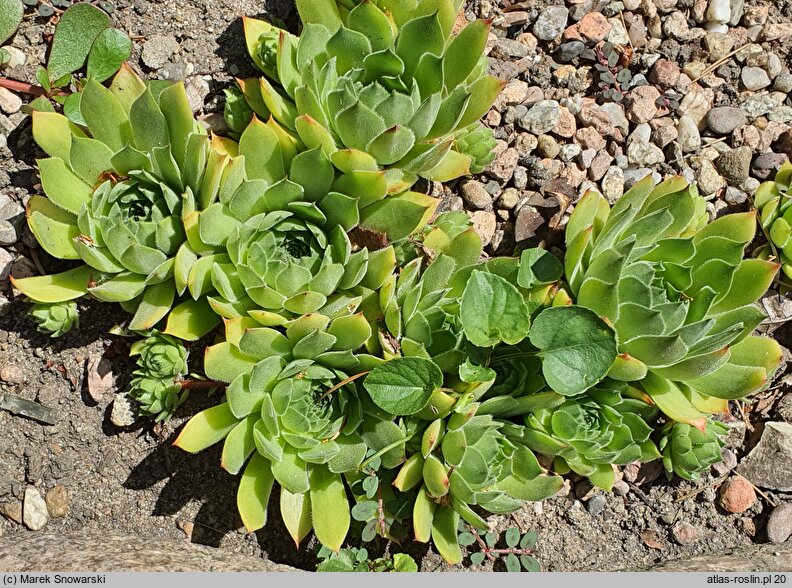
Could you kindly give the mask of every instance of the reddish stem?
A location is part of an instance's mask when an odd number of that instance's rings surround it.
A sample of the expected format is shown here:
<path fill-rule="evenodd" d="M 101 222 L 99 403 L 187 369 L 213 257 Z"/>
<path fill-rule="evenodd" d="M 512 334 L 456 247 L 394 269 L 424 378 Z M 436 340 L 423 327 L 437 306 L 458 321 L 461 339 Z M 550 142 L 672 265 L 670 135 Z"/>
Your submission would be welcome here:
<path fill-rule="evenodd" d="M 47 93 L 43 87 L 15 80 L 0 77 L 0 87 L 6 88 L 13 91 L 29 94 L 36 96 L 45 96 Z"/>
<path fill-rule="evenodd" d="M 185 380 L 181 382 L 181 386 L 182 390 L 203 389 L 208 389 L 212 388 L 225 387 L 227 383 L 211 380 Z"/>

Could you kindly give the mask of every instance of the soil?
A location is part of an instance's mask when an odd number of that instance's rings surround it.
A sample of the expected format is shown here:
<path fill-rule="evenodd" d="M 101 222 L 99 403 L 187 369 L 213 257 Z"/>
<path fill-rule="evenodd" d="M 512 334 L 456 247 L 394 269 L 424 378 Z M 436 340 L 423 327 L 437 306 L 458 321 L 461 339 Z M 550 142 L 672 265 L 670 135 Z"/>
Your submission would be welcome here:
<path fill-rule="evenodd" d="M 110 423 L 109 410 L 115 393 L 109 392 L 96 403 L 86 391 L 86 365 L 89 357 L 103 355 L 111 360 L 116 392 L 124 391 L 131 371 L 127 340 L 107 333 L 122 316 L 119 308 L 97 303 L 81 302 L 82 325 L 59 340 L 37 333 L 25 315 L 25 302 L 16 299 L 0 319 L 0 369 L 19 371 L 0 385 L 0 393 L 16 394 L 56 410 L 58 420 L 53 427 L 0 410 L 0 503 L 19 503 L 28 483 L 44 491 L 60 484 L 68 491 L 68 516 L 48 521 L 47 531 L 126 531 L 163 543 L 190 541 L 228 551 L 254 555 L 306 569 L 315 569 L 315 539 L 296 550 L 273 507 L 266 530 L 246 535 L 235 511 L 236 478 L 221 471 L 218 447 L 195 456 L 170 446 L 178 430 L 189 416 L 217 401 L 195 390 L 173 420 L 160 427 L 141 421 L 131 429 L 119 429 Z M 515 525 L 539 531 L 537 556 L 546 571 L 577 571 L 642 569 L 667 559 L 710 553 L 766 541 L 763 528 L 770 507 L 763 497 L 745 514 L 727 514 L 717 504 L 716 487 L 722 480 L 709 475 L 699 482 L 668 482 L 662 477 L 632 488 L 626 496 L 607 495 L 596 504 L 575 497 L 586 490 L 571 480 L 566 493 L 498 521 L 499 530 Z M 294 6 L 287 0 L 271 1 L 265 14 L 260 3 L 252 0 L 122 0 L 115 3 L 114 24 L 136 38 L 132 62 L 144 76 L 154 73 L 139 60 L 144 41 L 155 35 L 173 36 L 180 42 L 177 52 L 168 59 L 192 78 L 199 77 L 210 84 L 203 111 L 220 111 L 222 90 L 235 77 L 255 75 L 244 48 L 240 15 L 279 18 L 295 26 Z M 0 148 L 0 190 L 20 200 L 38 189 L 30 124 L 20 114 L 9 117 L 16 128 L 8 138 L 8 148 Z M 28 54 L 28 64 L 6 73 L 13 78 L 32 81 L 53 26 L 44 19 L 27 16 L 15 43 Z M 13 251 L 23 257 L 17 264 L 39 264 L 49 272 L 59 265 L 37 248 L 26 228 Z M 430 547 L 415 544 L 405 546 L 420 562 L 421 570 L 448 569 Z M 684 545 L 673 538 L 672 527 L 684 521 L 701 531 L 699 539 Z M 0 517 L 0 536 L 23 537 L 33 532 L 7 518 Z M 737 423 L 734 447 L 739 456 L 747 452 Z M 771 17 L 778 21 L 792 6 L 773 6 Z M 532 11 L 557 2 L 532 2 Z M 467 12 L 478 13 L 479 3 L 469 6 Z M 197 348 L 191 357 L 201 358 Z"/>

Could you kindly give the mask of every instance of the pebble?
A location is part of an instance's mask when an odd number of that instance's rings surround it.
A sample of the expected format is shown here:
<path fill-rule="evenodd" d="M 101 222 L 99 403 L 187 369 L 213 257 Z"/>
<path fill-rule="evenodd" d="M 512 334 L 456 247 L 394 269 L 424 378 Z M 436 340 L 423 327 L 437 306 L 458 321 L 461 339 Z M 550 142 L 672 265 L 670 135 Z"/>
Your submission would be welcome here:
<path fill-rule="evenodd" d="M 579 38 L 592 44 L 598 43 L 606 38 L 609 34 L 611 30 L 611 25 L 603 14 L 599 12 L 588 12 L 579 22 L 565 32 L 565 36 L 568 35 L 573 38 Z"/>
<path fill-rule="evenodd" d="M 767 87 L 771 84 L 771 80 L 766 71 L 759 67 L 743 67 L 741 74 L 741 81 L 746 89 L 752 91 L 757 91 Z"/>
<path fill-rule="evenodd" d="M 529 86 L 525 81 L 519 80 L 511 80 L 505 86 L 496 100 L 494 106 L 499 110 L 503 111 L 506 107 L 521 104 L 527 98 Z"/>
<path fill-rule="evenodd" d="M 615 166 L 611 166 L 602 179 L 601 183 L 602 193 L 611 204 L 620 198 L 624 192 L 624 184 L 625 180 L 624 171 L 619 167 Z"/>
<path fill-rule="evenodd" d="M 676 62 L 666 59 L 658 59 L 654 64 L 649 74 L 649 81 L 660 86 L 665 89 L 669 89 L 675 86 L 679 80 L 681 73 L 679 66 Z"/>
<path fill-rule="evenodd" d="M 23 507 L 23 522 L 31 531 L 37 531 L 43 528 L 49 520 L 49 516 L 46 503 L 38 489 L 34 486 L 29 486 L 25 489 Z"/>
<path fill-rule="evenodd" d="M 730 107 L 716 107 L 709 111 L 707 115 L 707 125 L 714 133 L 722 135 L 727 135 L 743 125 L 747 124 L 748 120 L 744 111 L 738 108 Z"/>
<path fill-rule="evenodd" d="M 554 56 L 556 60 L 562 63 L 567 63 L 572 61 L 576 58 L 586 49 L 586 45 L 582 41 L 574 40 L 560 44 Z"/>
<path fill-rule="evenodd" d="M 737 466 L 737 458 L 734 452 L 731 449 L 725 448 L 721 450 L 722 461 L 715 464 L 712 467 L 714 474 L 720 477 L 725 475 Z M 727 194 L 730 188 L 727 188 Z"/>
<path fill-rule="evenodd" d="M 118 394 L 114 397 L 111 408 L 110 420 L 113 425 L 120 428 L 131 426 L 135 422 L 137 415 L 134 402 L 127 394 Z"/>
<path fill-rule="evenodd" d="M 21 98 L 16 94 L 5 88 L 0 87 L 0 111 L 4 112 L 7 114 L 14 114 L 20 111 L 23 103 Z"/>
<path fill-rule="evenodd" d="M 537 152 L 543 157 L 549 158 L 553 159 L 559 155 L 561 149 L 557 141 L 551 135 L 542 135 L 538 137 L 538 141 Z"/>
<path fill-rule="evenodd" d="M 688 545 L 698 542 L 703 537 L 703 533 L 701 529 L 684 521 L 679 521 L 671 528 L 671 533 L 675 541 L 681 545 Z"/>
<path fill-rule="evenodd" d="M 463 183 L 461 190 L 461 195 L 464 201 L 470 206 L 477 209 L 483 209 L 490 206 L 492 200 L 491 196 L 487 191 L 482 183 L 474 180 Z"/>
<path fill-rule="evenodd" d="M 693 119 L 688 116 L 681 116 L 678 121 L 677 128 L 678 135 L 676 139 L 685 154 L 697 151 L 701 146 L 702 142 L 698 127 Z"/>
<path fill-rule="evenodd" d="M 23 524 L 23 510 L 22 503 L 17 501 L 18 502 L 0 503 L 0 514 L 6 518 L 19 524 Z"/>
<path fill-rule="evenodd" d="M 536 234 L 536 230 L 544 224 L 544 219 L 534 206 L 524 205 L 519 209 L 515 224 L 515 241 L 521 242 L 534 237 Z"/>
<path fill-rule="evenodd" d="M 150 36 L 144 43 L 141 59 L 146 66 L 152 69 L 158 69 L 163 67 L 169 60 L 179 47 L 177 40 L 171 35 L 158 34 Z"/>
<path fill-rule="evenodd" d="M 653 86 L 640 86 L 631 90 L 628 95 L 628 104 L 626 112 L 627 119 L 635 123 L 644 123 L 653 119 L 659 110 L 656 102 L 661 96 L 660 92 Z"/>
<path fill-rule="evenodd" d="M 665 161 L 665 157 L 662 149 L 650 142 L 647 137 L 641 136 L 636 136 L 638 132 L 634 132 L 631 136 L 632 140 L 627 148 L 627 156 L 630 163 L 639 166 L 646 167 L 658 164 Z"/>
<path fill-rule="evenodd" d="M 708 53 L 709 61 L 713 63 L 723 59 L 734 48 L 735 38 L 727 34 L 711 32 L 704 37 L 703 42 L 704 46 Z"/>
<path fill-rule="evenodd" d="M 507 188 L 502 192 L 497 201 L 497 206 L 500 208 L 509 210 L 514 209 L 519 201 L 520 197 L 519 191 L 515 188 Z"/>
<path fill-rule="evenodd" d="M 473 225 L 473 229 L 480 237 L 483 247 L 489 245 L 496 230 L 496 218 L 494 213 L 487 211 L 475 211 L 470 215 Z"/>
<path fill-rule="evenodd" d="M 576 120 L 574 116 L 567 107 L 561 106 L 560 109 L 560 114 L 558 122 L 552 131 L 557 136 L 568 139 L 573 137 L 577 130 Z"/>
<path fill-rule="evenodd" d="M 760 180 L 766 180 L 775 174 L 778 169 L 788 158 L 785 154 L 771 153 L 764 153 L 756 158 L 753 163 L 751 169 L 753 175 Z"/>
<path fill-rule="evenodd" d="M 628 494 L 630 490 L 629 484 L 622 480 L 617 480 L 613 485 L 612 489 L 613 493 L 617 496 L 624 496 Z"/>
<path fill-rule="evenodd" d="M 730 0 L 710 0 L 705 16 L 707 23 L 725 24 L 729 22 L 731 18 L 731 13 Z"/>
<path fill-rule="evenodd" d="M 25 375 L 22 369 L 18 365 L 11 363 L 5 363 L 0 369 L 0 379 L 9 384 L 22 384 L 25 380 Z"/>
<path fill-rule="evenodd" d="M 705 159 L 702 162 L 697 174 L 698 187 L 704 196 L 709 196 L 714 194 L 719 190 L 725 187 L 726 183 L 723 177 L 719 175 L 714 165 L 710 161 Z"/>
<path fill-rule="evenodd" d="M 792 23 L 784 22 L 785 23 L 767 24 L 763 27 L 761 37 L 763 41 L 785 41 L 790 38 L 792 38 Z"/>
<path fill-rule="evenodd" d="M 749 177 L 752 155 L 750 147 L 742 146 L 727 152 L 719 156 L 715 161 L 715 166 L 720 173 L 730 184 L 739 186 Z"/>
<path fill-rule="evenodd" d="M 593 516 L 600 515 L 605 510 L 606 504 L 606 499 L 604 495 L 599 493 L 592 495 L 586 504 L 587 511 Z"/>
<path fill-rule="evenodd" d="M 741 476 L 734 476 L 725 481 L 719 489 L 720 505 L 727 511 L 731 513 L 741 513 L 746 511 L 754 505 L 757 499 L 755 489 L 749 481 Z"/>
<path fill-rule="evenodd" d="M 513 148 L 508 148 L 496 156 L 495 160 L 486 168 L 486 173 L 502 183 L 504 183 L 511 179 L 513 173 L 519 159 L 519 155 L 517 150 Z"/>
<path fill-rule="evenodd" d="M 774 508 L 767 522 L 767 536 L 770 543 L 778 544 L 784 542 L 792 536 L 792 503 L 782 503 Z"/>
<path fill-rule="evenodd" d="M 563 6 L 549 6 L 540 13 L 532 29 L 533 34 L 539 39 L 546 41 L 551 41 L 560 36 L 566 26 L 569 14 L 569 10 Z"/>
<path fill-rule="evenodd" d="M 775 78 L 774 83 L 773 89 L 779 92 L 786 93 L 792 92 L 792 73 L 786 72 L 780 74 Z"/>
<path fill-rule="evenodd" d="M 50 518 L 60 518 L 67 515 L 69 507 L 69 496 L 65 487 L 61 485 L 56 485 L 48 491 L 45 496 L 45 501 Z"/>
<path fill-rule="evenodd" d="M 559 122 L 561 115 L 561 108 L 559 102 L 552 100 L 541 100 L 531 107 L 527 114 L 518 121 L 520 126 L 536 136 L 550 132 Z"/>

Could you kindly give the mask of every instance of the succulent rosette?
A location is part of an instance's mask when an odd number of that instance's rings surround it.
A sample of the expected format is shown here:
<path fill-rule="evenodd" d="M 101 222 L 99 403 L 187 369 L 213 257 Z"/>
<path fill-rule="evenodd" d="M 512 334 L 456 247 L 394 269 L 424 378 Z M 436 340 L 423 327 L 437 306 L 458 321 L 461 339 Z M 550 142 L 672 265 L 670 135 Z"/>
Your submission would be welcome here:
<path fill-rule="evenodd" d="M 460 517 L 469 524 L 484 531 L 489 526 L 476 509 L 491 513 L 503 514 L 516 511 L 527 501 L 539 501 L 556 493 L 563 483 L 560 478 L 549 474 L 540 466 L 534 454 L 523 444 L 513 444 L 503 430 L 521 428 L 495 419 L 490 415 L 476 415 L 478 404 L 462 398 L 447 418 L 435 419 L 425 426 L 420 441 L 399 471 L 393 485 L 401 491 L 418 490 L 413 507 L 413 525 L 416 539 L 427 543 L 431 538 L 444 559 L 457 564 L 462 558 L 456 539 L 456 530 Z"/>
<path fill-rule="evenodd" d="M 154 330 L 145 338 L 137 341 L 131 346 L 130 356 L 138 356 L 137 362 L 142 371 L 154 378 L 173 378 L 177 376 L 186 374 L 188 370 L 187 363 L 188 352 L 183 344 L 176 338 Z"/>
<path fill-rule="evenodd" d="M 262 21 L 245 19 L 245 31 L 249 54 L 269 79 L 240 81 L 240 86 L 252 110 L 261 118 L 275 117 L 281 124 L 295 131 L 307 146 L 320 142 L 327 150 L 353 150 L 371 155 L 376 165 L 371 170 L 361 167 L 341 172 L 368 172 L 371 177 L 384 167 L 390 193 L 397 193 L 409 188 L 419 176 L 444 181 L 478 170 L 492 160 L 493 134 L 477 122 L 491 106 L 503 86 L 495 77 L 485 75 L 486 63 L 483 53 L 490 25 L 483 20 L 469 24 L 457 34 L 451 34 L 459 6 L 449 0 L 437 3 L 424 0 L 414 7 L 380 6 L 370 0 L 346 7 L 329 0 L 299 1 L 298 8 L 304 27 L 299 38 Z M 366 179 L 361 173 L 352 175 Z"/>
<path fill-rule="evenodd" d="M 730 214 L 708 223 L 704 200 L 683 177 L 675 177 L 655 186 L 650 177 L 635 184 L 611 209 L 603 196 L 590 191 L 578 204 L 566 228 L 566 276 L 577 304 L 591 309 L 613 326 L 620 354 L 609 372 L 613 379 L 636 382 L 668 417 L 704 429 L 707 412 L 723 412 L 727 401 L 751 394 L 766 384 L 782 360 L 780 346 L 771 339 L 749 335 L 765 316 L 754 304 L 774 279 L 779 264 L 759 259 L 743 259 L 745 248 L 753 240 L 756 222 L 754 213 Z"/>
<path fill-rule="evenodd" d="M 702 430 L 684 423 L 669 423 L 663 428 L 659 446 L 662 456 L 663 465 L 668 475 L 675 474 L 686 480 L 695 480 L 712 466 L 722 460 L 721 449 L 725 444 L 725 437 L 729 430 L 727 426 L 720 422 L 711 420 L 707 423 L 706 428 Z"/>
<path fill-rule="evenodd" d="M 229 383 L 224 403 L 206 410 L 192 418 L 175 443 L 187 451 L 196 452 L 224 440 L 222 466 L 231 473 L 243 472 L 238 494 L 238 507 L 244 524 L 251 531 L 265 526 L 268 500 L 274 481 L 281 486 L 281 513 L 297 544 L 313 528 L 322 543 L 335 549 L 341 546 L 349 527 L 350 509 L 345 493 L 342 474 L 356 472 L 368 451 L 363 409 L 352 380 L 383 361 L 365 353 L 361 346 L 372 336 L 369 323 L 357 309 L 360 297 L 324 309 L 324 313 L 308 313 L 273 326 L 270 313 L 252 311 L 251 316 L 226 320 L 226 340 L 209 348 L 204 362 L 207 377 Z"/>
<path fill-rule="evenodd" d="M 756 255 L 764 259 L 774 259 L 781 263 L 782 278 L 788 286 L 792 281 L 792 194 L 789 189 L 792 184 L 792 163 L 787 161 L 778 171 L 774 179 L 764 183 L 757 189 L 754 199 L 754 203 L 759 213 L 760 223 L 768 238 L 768 243 L 757 250 Z"/>
<path fill-rule="evenodd" d="M 37 331 L 49 334 L 53 337 L 59 337 L 79 325 L 79 313 L 75 301 L 65 301 L 63 302 L 49 304 L 39 303 L 32 304 L 27 314 L 31 318 L 37 323 Z"/>
<path fill-rule="evenodd" d="M 222 249 L 228 227 L 218 199 L 226 177 L 237 181 L 245 166 L 233 165 L 228 150 L 238 151 L 235 143 L 219 139 L 211 141 L 202 125 L 194 119 L 183 84 L 158 81 L 145 83 L 126 65 L 114 79 L 109 89 L 90 79 L 78 95 L 79 108 L 67 110 L 68 117 L 54 112 L 38 111 L 33 114 L 33 136 L 49 157 L 38 161 L 44 196 L 32 196 L 28 206 L 28 225 L 44 249 L 57 258 L 81 261 L 85 264 L 61 274 L 16 280 L 17 287 L 36 302 L 63 302 L 88 294 L 104 301 L 119 302 L 134 314 L 129 326 L 133 330 L 149 330 L 169 313 L 177 297 L 186 291 L 197 257 Z M 210 321 L 197 333 L 179 333 L 188 338 L 196 338 L 215 324 Z M 194 303 L 178 310 L 181 315 L 198 308 Z"/>
<path fill-rule="evenodd" d="M 568 398 L 558 406 L 536 410 L 525 417 L 526 426 L 521 432 L 520 441 L 538 453 L 556 456 L 555 472 L 565 473 L 571 470 L 580 475 L 586 476 L 597 486 L 610 490 L 615 480 L 613 465 L 623 465 L 639 460 L 645 462 L 652 461 L 660 457 L 657 447 L 650 439 L 653 429 L 647 422 L 656 412 L 655 407 L 642 400 L 626 396 L 627 385 L 611 382 L 612 386 L 594 388 L 579 396 Z"/>
<path fill-rule="evenodd" d="M 188 390 L 183 390 L 181 384 L 172 378 L 151 377 L 142 372 L 136 372 L 137 376 L 132 380 L 127 394 L 136 401 L 139 415 L 150 417 L 159 422 L 170 418 L 178 406 L 184 402 L 188 394 Z"/>

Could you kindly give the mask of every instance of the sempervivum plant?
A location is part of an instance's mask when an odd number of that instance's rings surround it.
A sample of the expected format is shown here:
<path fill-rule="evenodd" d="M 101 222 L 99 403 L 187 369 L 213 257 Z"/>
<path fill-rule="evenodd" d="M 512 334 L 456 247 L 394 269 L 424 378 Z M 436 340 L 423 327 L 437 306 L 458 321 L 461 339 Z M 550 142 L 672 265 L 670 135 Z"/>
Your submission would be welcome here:
<path fill-rule="evenodd" d="M 58 337 L 69 331 L 74 327 L 79 325 L 79 313 L 75 301 L 66 301 L 50 304 L 36 303 L 31 306 L 27 314 L 37 323 L 37 331 L 49 334 L 53 337 Z"/>
<path fill-rule="evenodd" d="M 129 327 L 133 330 L 146 330 L 157 324 L 170 310 L 177 296 L 186 290 L 197 256 L 221 247 L 225 239 L 222 207 L 217 201 L 224 178 L 240 176 L 240 166 L 233 167 L 221 141 L 221 149 L 213 148 L 204 128 L 194 118 L 182 83 L 144 82 L 129 68 L 124 66 L 108 88 L 90 79 L 79 95 L 79 110 L 69 110 L 69 117 L 52 112 L 33 112 L 33 136 L 49 157 L 38 161 L 44 196 L 32 196 L 28 206 L 28 225 L 44 249 L 57 258 L 81 261 L 85 264 L 61 274 L 16 280 L 15 285 L 35 302 L 64 302 L 88 293 L 103 301 L 120 302 L 134 314 Z"/>
<path fill-rule="evenodd" d="M 556 456 L 555 471 L 562 473 L 571 470 L 580 475 L 586 476 L 597 486 L 610 490 L 615 480 L 613 465 L 623 465 L 639 460 L 645 462 L 652 461 L 660 457 L 657 447 L 650 439 L 653 430 L 647 422 L 657 410 L 645 401 L 625 396 L 626 384 L 611 382 L 612 386 L 593 388 L 585 394 L 569 398 L 557 407 L 539 409 L 526 416 L 526 425 L 519 440 L 538 453 Z"/>
<path fill-rule="evenodd" d="M 210 347 L 206 353 L 205 369 L 208 376 L 229 383 L 224 403 L 201 412 L 190 420 L 176 441 L 177 445 L 190 452 L 196 452 L 224 440 L 222 466 L 233 475 L 243 470 L 237 502 L 242 521 L 251 532 L 266 524 L 268 499 L 274 482 L 279 483 L 281 514 L 297 544 L 313 528 L 321 543 L 337 551 L 349 529 L 350 511 L 341 474 L 357 471 L 368 450 L 362 436 L 363 408 L 351 380 L 381 361 L 371 356 L 355 353 L 371 335 L 369 324 L 361 314 L 355 314 L 354 303 L 337 309 L 332 317 L 315 313 L 300 316 L 277 328 L 263 326 L 250 317 L 226 320 L 226 341 Z"/>
<path fill-rule="evenodd" d="M 781 357 L 780 347 L 773 340 L 749 335 L 764 317 L 754 304 L 774 278 L 779 265 L 759 259 L 743 259 L 744 250 L 754 237 L 756 221 L 753 213 L 727 215 L 708 223 L 703 199 L 683 177 L 675 177 L 655 186 L 650 177 L 636 184 L 611 209 L 601 194 L 590 192 L 578 204 L 567 227 L 566 275 L 578 304 L 593 310 L 613 326 L 620 354 L 609 373 L 615 379 L 637 382 L 668 417 L 703 428 L 707 419 L 703 413 L 722 411 L 728 399 L 740 398 L 761 388 L 778 367 Z"/>
<path fill-rule="evenodd" d="M 127 394 L 136 401 L 139 414 L 152 417 L 158 422 L 170 418 L 177 407 L 186 400 L 188 390 L 182 388 L 181 380 L 188 370 L 187 360 L 188 354 L 187 350 L 180 340 L 155 330 L 133 344 L 130 350 L 130 356 L 137 357 L 138 370 L 134 372 L 134 376 Z"/>
<path fill-rule="evenodd" d="M 721 449 L 725 444 L 725 436 L 729 430 L 727 426 L 717 421 L 709 421 L 705 429 L 701 430 L 684 423 L 669 423 L 663 428 L 659 446 L 662 456 L 662 461 L 666 472 L 669 476 L 675 474 L 686 480 L 695 480 L 704 472 L 722 459 Z"/>
<path fill-rule="evenodd" d="M 308 0 L 297 3 L 304 28 L 299 38 L 263 22 L 246 18 L 245 29 L 248 49 L 256 65 L 272 80 L 245 80 L 240 84 L 251 108 L 261 117 L 273 116 L 283 125 L 295 130 L 308 145 L 305 127 L 313 126 L 312 134 L 321 136 L 326 147 L 363 151 L 373 156 L 379 168 L 387 168 L 390 181 L 408 187 L 420 176 L 440 180 L 449 180 L 480 169 L 492 160 L 493 134 L 479 125 L 478 119 L 488 111 L 503 85 L 494 77 L 485 75 L 486 63 L 483 53 L 490 25 L 483 20 L 469 24 L 455 36 L 452 32 L 459 5 L 451 0 L 434 1 L 424 0 L 411 7 L 367 1 L 340 7 L 332 0 Z"/>
<path fill-rule="evenodd" d="M 774 180 L 763 183 L 756 191 L 754 203 L 759 212 L 760 223 L 768 238 L 768 243 L 760 248 L 757 252 L 757 256 L 766 259 L 774 259 L 780 262 L 784 281 L 788 284 L 792 282 L 792 195 L 789 190 L 792 185 L 792 163 L 786 162 L 778 171 Z"/>
<path fill-rule="evenodd" d="M 481 530 L 489 530 L 488 525 L 476 509 L 489 513 L 505 514 L 517 511 L 525 501 L 539 501 L 556 493 L 561 487 L 562 481 L 559 477 L 548 474 L 539 464 L 534 454 L 523 445 L 514 445 L 501 429 L 517 427 L 496 420 L 490 415 L 476 415 L 477 403 L 466 404 L 462 401 L 448 419 L 434 420 L 424 428 L 420 447 L 405 461 L 393 485 L 403 492 L 417 486 L 418 490 L 413 507 L 413 526 L 416 540 L 426 542 L 431 539 L 442 556 L 451 563 L 459 563 L 462 557 L 456 537 L 456 530 L 460 519 Z"/>

